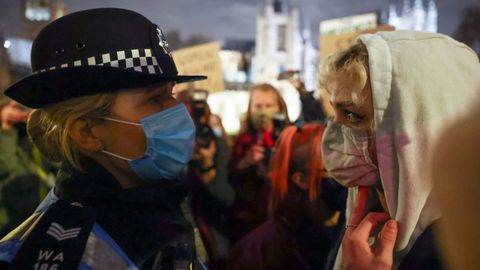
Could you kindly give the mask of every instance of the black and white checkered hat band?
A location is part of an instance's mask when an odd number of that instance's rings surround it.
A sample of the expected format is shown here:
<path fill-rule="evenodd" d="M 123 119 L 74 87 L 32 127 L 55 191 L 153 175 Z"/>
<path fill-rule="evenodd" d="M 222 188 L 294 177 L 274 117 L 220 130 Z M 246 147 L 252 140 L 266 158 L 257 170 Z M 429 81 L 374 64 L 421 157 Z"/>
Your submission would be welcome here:
<path fill-rule="evenodd" d="M 72 67 L 91 66 L 108 66 L 145 73 L 162 75 L 163 71 L 159 65 L 156 57 L 152 55 L 152 50 L 148 48 L 146 49 L 133 49 L 101 54 L 101 55 L 89 57 L 88 58 L 67 63 L 61 65 L 39 70 L 34 72 L 35 74 L 53 70 Z"/>

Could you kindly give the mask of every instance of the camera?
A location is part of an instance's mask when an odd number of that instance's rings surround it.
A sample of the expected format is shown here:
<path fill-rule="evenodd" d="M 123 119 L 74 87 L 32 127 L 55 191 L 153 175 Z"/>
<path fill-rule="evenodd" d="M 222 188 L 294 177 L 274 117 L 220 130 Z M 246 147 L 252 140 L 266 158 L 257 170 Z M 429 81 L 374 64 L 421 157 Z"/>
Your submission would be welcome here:
<path fill-rule="evenodd" d="M 212 129 L 209 124 L 209 121 L 211 113 L 207 101 L 208 95 L 208 91 L 204 90 L 193 90 L 190 96 L 189 103 L 191 111 L 192 118 L 196 127 L 196 142 L 198 146 L 202 147 L 207 148 L 214 139 L 215 137 L 214 133 Z"/>

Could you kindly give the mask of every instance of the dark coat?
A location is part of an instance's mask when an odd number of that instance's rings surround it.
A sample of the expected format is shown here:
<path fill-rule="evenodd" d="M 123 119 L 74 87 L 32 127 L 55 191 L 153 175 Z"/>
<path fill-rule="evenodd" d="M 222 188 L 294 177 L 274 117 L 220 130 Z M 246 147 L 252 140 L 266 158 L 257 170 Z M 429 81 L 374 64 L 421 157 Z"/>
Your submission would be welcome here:
<path fill-rule="evenodd" d="M 67 224 L 79 216 L 84 215 L 88 217 L 64 228 L 84 228 L 90 232 L 89 240 L 95 232 L 95 228 L 100 228 L 105 232 L 102 236 L 113 240 L 110 245 L 117 253 L 121 253 L 140 269 L 152 269 L 155 263 L 157 269 L 173 269 L 179 260 L 187 262 L 195 259 L 193 233 L 192 226 L 184 217 L 181 206 L 189 190 L 184 181 L 176 180 L 160 180 L 154 183 L 147 183 L 139 188 L 123 189 L 115 178 L 99 165 L 92 165 L 86 174 L 65 166 L 59 173 L 53 197 L 57 202 L 46 202 L 47 206 L 41 205 L 35 214 L 39 221 L 32 224 L 27 224 L 27 227 L 34 226 L 32 232 L 23 235 L 26 240 L 18 252 L 22 256 L 29 256 L 29 252 L 37 254 L 37 250 L 29 251 L 29 237 L 39 239 L 32 246 L 46 238 L 52 240 L 42 232 L 38 233 L 36 227 L 42 227 L 42 220 L 53 220 L 59 224 Z M 75 247 L 64 250 L 67 258 L 67 253 L 76 250 L 84 255 L 89 247 L 86 239 Z M 54 247 L 40 247 L 45 250 L 63 250 L 61 245 L 66 242 L 60 239 L 58 245 L 54 241 Z M 82 205 L 81 210 L 78 214 L 71 216 L 74 211 L 71 205 Z M 0 243 L 0 250 L 2 245 L 16 238 L 11 236 L 7 239 L 3 239 Z M 44 215 L 37 214 L 45 211 Z"/>

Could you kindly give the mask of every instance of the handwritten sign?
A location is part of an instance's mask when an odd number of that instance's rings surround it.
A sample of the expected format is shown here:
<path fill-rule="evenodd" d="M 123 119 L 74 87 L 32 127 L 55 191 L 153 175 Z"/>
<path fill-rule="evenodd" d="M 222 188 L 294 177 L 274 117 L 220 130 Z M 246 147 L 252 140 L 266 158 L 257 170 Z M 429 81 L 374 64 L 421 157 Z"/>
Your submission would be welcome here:
<path fill-rule="evenodd" d="M 220 45 L 218 42 L 213 42 L 177 50 L 172 53 L 173 58 L 175 62 L 180 75 L 203 75 L 209 78 L 206 80 L 188 83 L 184 83 L 176 85 L 175 91 L 180 91 L 188 89 L 204 89 L 210 92 L 216 92 L 225 90 L 221 62 L 219 57 Z"/>
<path fill-rule="evenodd" d="M 351 45 L 354 44 L 358 36 L 362 34 L 379 32 L 380 31 L 392 31 L 396 29 L 392 26 L 388 25 L 381 25 L 381 26 L 356 32 L 345 33 L 336 35 L 330 35 L 320 36 L 320 42 L 319 40 L 320 50 L 320 58 L 323 59 L 328 56 L 346 49 Z"/>

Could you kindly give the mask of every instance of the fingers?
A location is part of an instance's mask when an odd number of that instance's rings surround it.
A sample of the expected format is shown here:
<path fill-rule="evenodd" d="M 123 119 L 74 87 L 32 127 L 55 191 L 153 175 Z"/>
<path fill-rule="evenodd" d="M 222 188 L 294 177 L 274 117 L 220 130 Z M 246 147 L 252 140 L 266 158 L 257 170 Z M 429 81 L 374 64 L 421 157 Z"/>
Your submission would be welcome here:
<path fill-rule="evenodd" d="M 21 111 L 14 113 L 11 118 L 12 122 L 26 122 L 28 118 L 29 112 Z"/>
<path fill-rule="evenodd" d="M 14 107 L 3 108 L 5 109 L 2 112 L 2 121 L 7 121 L 13 123 L 22 122 L 26 122 L 28 118 L 29 112 L 30 111 L 24 111 Z"/>
<path fill-rule="evenodd" d="M 377 228 L 378 224 L 382 223 L 390 219 L 390 217 L 388 213 L 382 212 L 371 212 L 365 217 L 355 230 L 355 235 L 356 233 L 357 237 L 365 241 L 368 241 L 368 239 L 374 229 Z"/>
<path fill-rule="evenodd" d="M 265 148 L 261 146 L 257 145 L 253 145 L 255 146 L 252 146 L 251 151 L 252 157 L 252 161 L 255 162 L 255 163 L 260 161 L 263 160 L 265 151 Z"/>
<path fill-rule="evenodd" d="M 216 150 L 216 145 L 215 140 L 212 140 L 209 145 L 208 148 L 209 150 L 214 151 Z"/>
<path fill-rule="evenodd" d="M 376 249 L 377 256 L 381 261 L 388 262 L 393 262 L 393 252 L 398 232 L 398 222 L 394 220 L 390 220 L 386 223 L 382 229 L 378 247 L 377 251 Z"/>
<path fill-rule="evenodd" d="M 192 160 L 200 160 L 201 158 L 201 156 L 198 149 L 195 149 L 195 150 L 192 156 Z"/>
<path fill-rule="evenodd" d="M 195 146 L 195 150 L 193 155 L 192 158 L 194 160 L 208 160 L 213 159 L 214 156 L 216 152 L 216 146 L 215 141 L 212 140 L 208 146 L 207 148 L 202 147 L 198 145 Z"/>
<path fill-rule="evenodd" d="M 253 158 L 253 159 L 255 162 L 259 162 L 259 161 L 263 160 L 264 156 L 264 154 L 262 153 L 254 153 Z"/>
<path fill-rule="evenodd" d="M 263 153 L 265 152 L 265 148 L 263 146 L 257 145 L 253 145 L 251 149 L 253 150 L 251 151 Z"/>
<path fill-rule="evenodd" d="M 211 156 L 215 153 L 216 149 L 216 144 L 214 140 L 212 140 L 207 147 L 199 147 L 199 153 L 203 155 L 204 156 Z"/>
<path fill-rule="evenodd" d="M 342 263 L 349 269 L 390 269 L 393 264 L 393 252 L 398 231 L 398 224 L 395 220 L 391 220 L 389 214 L 384 212 L 376 212 L 368 213 L 364 218 L 367 197 L 368 193 L 368 187 L 359 187 L 357 197 L 350 216 L 348 223 L 359 226 L 348 227 L 345 232 L 342 242 L 343 259 Z M 369 239 L 375 229 L 383 222 L 386 222 L 382 229 L 380 237 L 372 246 Z"/>

